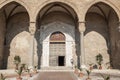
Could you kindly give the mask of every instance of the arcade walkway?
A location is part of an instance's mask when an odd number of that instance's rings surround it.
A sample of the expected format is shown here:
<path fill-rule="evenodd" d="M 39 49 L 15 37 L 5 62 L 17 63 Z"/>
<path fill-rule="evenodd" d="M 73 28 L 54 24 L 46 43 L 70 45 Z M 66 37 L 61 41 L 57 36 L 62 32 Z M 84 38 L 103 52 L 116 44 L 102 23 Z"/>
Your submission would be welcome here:
<path fill-rule="evenodd" d="M 40 72 L 38 75 L 34 76 L 34 80 L 77 80 L 77 79 L 74 74 L 73 72 Z"/>

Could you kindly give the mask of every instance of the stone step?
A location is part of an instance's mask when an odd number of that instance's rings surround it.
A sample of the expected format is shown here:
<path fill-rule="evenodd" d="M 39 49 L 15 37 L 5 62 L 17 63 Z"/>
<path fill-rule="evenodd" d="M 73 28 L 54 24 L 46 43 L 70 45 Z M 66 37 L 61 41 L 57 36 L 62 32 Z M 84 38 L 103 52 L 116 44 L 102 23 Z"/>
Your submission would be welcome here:
<path fill-rule="evenodd" d="M 73 70 L 73 68 L 71 67 L 64 67 L 60 66 L 62 67 L 57 66 L 55 67 L 41 67 L 41 70 Z"/>

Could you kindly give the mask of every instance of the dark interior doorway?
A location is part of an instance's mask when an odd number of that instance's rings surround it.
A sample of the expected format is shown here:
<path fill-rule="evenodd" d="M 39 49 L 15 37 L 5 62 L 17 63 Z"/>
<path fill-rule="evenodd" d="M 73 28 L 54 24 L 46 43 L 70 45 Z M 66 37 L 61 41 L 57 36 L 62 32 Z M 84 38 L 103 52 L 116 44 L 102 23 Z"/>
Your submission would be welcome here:
<path fill-rule="evenodd" d="M 64 66 L 64 56 L 59 56 L 58 59 L 58 66 Z"/>

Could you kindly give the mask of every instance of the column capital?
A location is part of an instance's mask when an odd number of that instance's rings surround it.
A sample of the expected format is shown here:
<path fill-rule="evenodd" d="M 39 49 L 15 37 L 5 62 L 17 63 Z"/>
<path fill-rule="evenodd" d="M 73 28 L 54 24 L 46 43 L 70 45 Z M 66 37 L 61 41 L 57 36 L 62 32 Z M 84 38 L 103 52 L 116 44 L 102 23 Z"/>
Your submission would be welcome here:
<path fill-rule="evenodd" d="M 30 22 L 29 31 L 31 35 L 34 35 L 35 34 L 36 28 L 35 23 L 37 22 Z"/>
<path fill-rule="evenodd" d="M 80 21 L 78 22 L 79 24 L 78 28 L 80 32 L 84 32 L 86 29 L 85 25 L 86 21 Z"/>

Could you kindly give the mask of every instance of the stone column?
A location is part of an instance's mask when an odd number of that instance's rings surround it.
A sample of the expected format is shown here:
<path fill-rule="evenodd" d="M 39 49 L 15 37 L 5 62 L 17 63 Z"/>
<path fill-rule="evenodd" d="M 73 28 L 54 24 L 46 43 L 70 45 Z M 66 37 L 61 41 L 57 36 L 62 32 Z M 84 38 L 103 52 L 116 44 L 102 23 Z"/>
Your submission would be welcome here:
<path fill-rule="evenodd" d="M 42 63 L 42 67 L 49 67 L 49 41 L 44 41 L 43 44 L 43 48 L 42 52 L 43 50 L 42 57 L 42 61 L 43 59 Z"/>
<path fill-rule="evenodd" d="M 35 24 L 35 22 L 30 22 L 29 33 L 30 31 L 31 37 L 31 41 L 30 45 L 31 43 L 30 50 L 30 63 L 29 64 L 30 68 L 33 68 L 34 66 L 34 37 L 36 29 Z"/>
<path fill-rule="evenodd" d="M 81 62 L 80 60 L 81 64 L 81 68 L 86 68 L 85 63 L 85 54 L 84 41 L 84 33 L 86 29 L 84 20 L 83 22 L 79 22 L 79 26 L 78 26 L 80 33 L 80 58 Z"/>
<path fill-rule="evenodd" d="M 71 60 L 72 58 L 73 60 L 72 49 L 72 41 L 66 41 L 66 67 L 72 67 Z"/>

